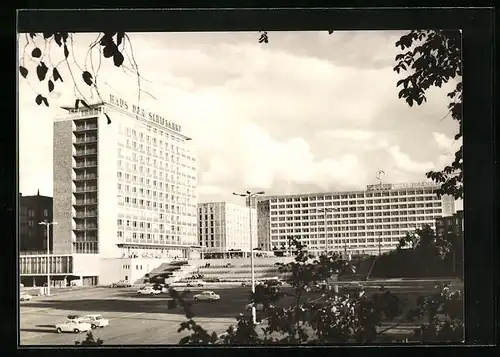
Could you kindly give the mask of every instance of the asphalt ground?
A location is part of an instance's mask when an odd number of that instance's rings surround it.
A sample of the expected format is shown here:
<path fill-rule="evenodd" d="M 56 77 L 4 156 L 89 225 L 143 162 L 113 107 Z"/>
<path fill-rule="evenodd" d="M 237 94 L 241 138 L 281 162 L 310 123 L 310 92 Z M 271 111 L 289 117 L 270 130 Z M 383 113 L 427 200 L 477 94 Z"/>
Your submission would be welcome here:
<path fill-rule="evenodd" d="M 63 322 L 67 315 L 101 314 L 110 321 L 110 326 L 94 330 L 94 336 L 102 339 L 106 345 L 131 345 L 176 344 L 189 332 L 178 333 L 179 324 L 185 320 L 182 308 L 168 309 L 169 293 L 152 296 L 138 296 L 136 288 L 91 288 L 60 292 L 53 296 L 35 297 L 30 301 L 20 303 L 20 346 L 47 345 L 73 345 L 76 340 L 85 340 L 85 334 L 63 333 L 58 335 L 55 331 L 55 324 Z M 221 334 L 227 330 L 228 326 L 236 322 L 236 316 L 245 312 L 245 306 L 249 301 L 250 287 L 213 285 L 202 288 L 189 288 L 188 297 L 203 290 L 212 290 L 221 296 L 221 300 L 216 302 L 195 302 L 192 306 L 196 321 L 206 329 Z M 402 284 L 387 284 L 391 290 L 407 301 L 407 309 L 415 305 L 416 298 L 421 295 L 427 295 L 436 289 L 429 283 L 406 282 Z M 374 293 L 379 285 L 367 283 L 366 290 L 367 294 Z M 406 325 L 399 330 L 411 332 L 414 327 Z M 287 306 L 291 301 L 291 297 L 283 299 L 281 303 Z"/>

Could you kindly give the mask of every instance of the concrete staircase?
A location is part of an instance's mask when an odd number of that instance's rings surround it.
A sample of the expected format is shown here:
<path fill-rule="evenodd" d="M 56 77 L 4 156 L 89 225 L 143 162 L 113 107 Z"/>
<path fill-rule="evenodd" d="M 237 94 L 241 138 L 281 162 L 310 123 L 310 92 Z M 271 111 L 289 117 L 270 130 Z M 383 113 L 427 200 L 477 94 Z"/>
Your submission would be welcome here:
<path fill-rule="evenodd" d="M 160 265 L 152 270 L 147 274 L 146 274 L 142 277 L 134 282 L 134 285 L 139 284 L 143 284 L 145 280 L 150 280 L 148 279 L 157 275 L 160 273 L 161 273 L 166 269 L 170 267 L 170 263 L 161 263 Z M 147 277 L 145 276 L 149 274 L 149 277 Z"/>

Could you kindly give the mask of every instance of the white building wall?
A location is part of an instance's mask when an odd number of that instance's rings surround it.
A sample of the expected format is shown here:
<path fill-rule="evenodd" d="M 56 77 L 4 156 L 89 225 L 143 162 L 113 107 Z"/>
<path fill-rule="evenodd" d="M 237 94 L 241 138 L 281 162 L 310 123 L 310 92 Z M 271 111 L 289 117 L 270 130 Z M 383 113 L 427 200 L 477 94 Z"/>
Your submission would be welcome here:
<path fill-rule="evenodd" d="M 114 258 L 102 258 L 101 261 L 101 271 L 99 277 L 99 285 L 109 285 L 115 282 L 122 280 L 126 280 L 127 275 L 128 275 L 123 266 L 127 264 L 128 259 Z"/>
<path fill-rule="evenodd" d="M 100 115 L 98 119 L 98 232 L 99 252 L 102 258 L 116 258 L 120 257 L 120 251 L 117 245 L 117 145 L 117 129 L 118 125 L 124 116 L 118 113 L 109 111 L 109 115 L 112 119 L 111 124 L 107 124 L 107 119 L 104 115 Z"/>
<path fill-rule="evenodd" d="M 74 275 L 79 276 L 99 276 L 101 271 L 101 260 L 99 254 L 73 254 L 73 271 Z"/>

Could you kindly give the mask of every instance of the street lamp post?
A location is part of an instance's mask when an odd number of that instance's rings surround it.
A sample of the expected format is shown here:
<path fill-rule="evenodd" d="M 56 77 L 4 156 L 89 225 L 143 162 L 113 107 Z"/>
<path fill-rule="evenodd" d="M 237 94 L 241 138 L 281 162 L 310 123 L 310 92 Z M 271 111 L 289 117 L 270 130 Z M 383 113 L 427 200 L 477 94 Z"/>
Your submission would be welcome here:
<path fill-rule="evenodd" d="M 58 223 L 53 221 L 52 222 L 48 222 L 44 221 L 45 222 L 39 222 L 39 225 L 44 225 L 46 226 L 47 244 L 47 258 L 46 262 L 47 278 L 47 295 L 50 295 L 50 265 L 49 261 L 50 251 L 50 226 Z"/>
<path fill-rule="evenodd" d="M 253 244 L 252 229 L 252 198 L 256 196 L 265 194 L 265 192 L 261 191 L 253 193 L 251 191 L 247 191 L 244 193 L 239 193 L 233 192 L 233 195 L 244 197 L 248 197 L 249 209 L 249 225 L 250 233 L 249 231 L 250 243 L 250 248 L 251 270 L 251 285 L 252 293 L 255 294 L 255 283 L 254 260 Z M 253 323 L 256 324 L 256 311 L 254 303 L 252 306 L 252 315 Z"/>

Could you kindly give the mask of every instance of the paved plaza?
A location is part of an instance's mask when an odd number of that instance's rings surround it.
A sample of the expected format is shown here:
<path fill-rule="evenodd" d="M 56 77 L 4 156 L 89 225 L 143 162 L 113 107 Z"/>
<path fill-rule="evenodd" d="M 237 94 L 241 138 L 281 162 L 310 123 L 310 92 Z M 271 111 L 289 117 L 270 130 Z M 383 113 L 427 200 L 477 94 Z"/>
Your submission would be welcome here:
<path fill-rule="evenodd" d="M 179 323 L 186 320 L 181 307 L 171 310 L 167 309 L 169 294 L 162 294 L 154 296 L 138 296 L 136 292 L 137 288 L 112 288 L 96 287 L 70 291 L 56 292 L 53 296 L 35 297 L 31 301 L 21 302 L 20 313 L 20 346 L 39 345 L 73 345 L 75 340 L 85 340 L 85 334 L 64 333 L 60 334 L 55 332 L 55 324 L 65 321 L 67 315 L 101 314 L 110 321 L 110 326 L 95 330 L 93 335 L 102 339 L 106 345 L 177 344 L 187 332 L 178 333 Z M 219 302 L 198 302 L 193 305 L 196 321 L 209 331 L 214 331 L 220 334 L 224 333 L 229 325 L 236 322 L 236 316 L 244 311 L 249 300 L 250 288 L 219 286 L 215 285 L 202 288 L 189 288 L 191 295 L 203 290 L 213 290 L 222 297 Z M 419 294 L 427 294 L 433 290 L 430 284 L 406 283 L 402 285 L 393 285 L 391 290 L 409 301 L 409 306 L 414 306 L 414 301 Z M 373 293 L 377 284 L 365 286 L 368 294 Z"/>

